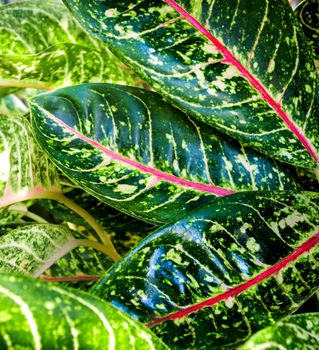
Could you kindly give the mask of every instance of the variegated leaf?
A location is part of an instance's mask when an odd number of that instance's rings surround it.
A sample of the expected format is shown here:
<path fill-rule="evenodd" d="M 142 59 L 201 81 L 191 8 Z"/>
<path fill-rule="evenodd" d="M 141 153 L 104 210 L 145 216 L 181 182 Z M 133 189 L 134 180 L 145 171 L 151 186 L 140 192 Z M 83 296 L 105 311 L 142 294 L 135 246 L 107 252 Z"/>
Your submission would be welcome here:
<path fill-rule="evenodd" d="M 298 18 L 302 25 L 302 28 L 305 34 L 309 44 L 311 48 L 317 72 L 319 78 L 319 0 L 306 0 L 301 3 L 296 9 L 296 14 Z"/>
<path fill-rule="evenodd" d="M 1 349 L 31 349 L 38 350 L 42 349 L 59 350 L 64 349 L 73 350 L 82 349 L 99 350 L 103 349 L 124 350 L 159 350 L 167 348 L 157 337 L 140 324 L 98 298 L 82 292 L 46 284 L 44 282 L 25 277 L 4 274 L 0 274 L 0 345 Z"/>
<path fill-rule="evenodd" d="M 11 117 L 4 115 L 0 115 L 0 208 L 8 206 L 14 203 L 22 201 L 43 195 L 50 193 L 60 193 L 60 186 L 57 171 L 54 165 L 48 159 L 35 143 L 31 132 L 29 123 L 27 119 L 22 117 Z"/>
<path fill-rule="evenodd" d="M 0 272 L 17 272 L 37 277 L 46 272 L 46 276 L 61 277 L 79 275 L 100 275 L 110 267 L 113 263 L 102 253 L 97 253 L 103 251 L 104 246 L 97 242 L 89 240 L 78 233 L 76 233 L 63 226 L 48 224 L 33 224 L 15 229 L 0 237 Z"/>
<path fill-rule="evenodd" d="M 303 350 L 314 350 L 318 349 L 319 341 L 319 313 L 310 313 L 306 314 L 295 315 L 284 319 L 280 321 L 273 326 L 268 327 L 260 331 L 250 338 L 250 339 L 244 346 L 240 347 L 240 350 L 271 350 L 275 349 L 282 350 Z"/>
<path fill-rule="evenodd" d="M 167 103 L 156 93 L 135 88 L 102 84 L 84 84 L 79 86 L 61 89 L 35 97 L 31 101 L 32 121 L 35 137 L 57 167 L 75 183 L 94 196 L 112 206 L 140 219 L 158 224 L 174 221 L 190 210 L 219 196 L 229 195 L 237 191 L 263 189 L 291 189 L 297 187 L 292 170 L 285 166 L 253 151 L 215 131 L 207 125 L 193 121 L 184 114 Z"/>
<path fill-rule="evenodd" d="M 289 191 L 281 192 L 262 191 L 241 193 L 219 199 L 194 211 L 188 216 L 151 234 L 117 264 L 112 267 L 103 279 L 98 282 L 92 293 L 101 297 L 146 324 L 173 349 L 233 349 L 246 340 L 256 331 L 269 325 L 294 311 L 319 288 L 319 267 L 318 263 L 319 245 L 319 192 L 305 192 L 297 193 Z"/>
<path fill-rule="evenodd" d="M 71 17 L 63 6 L 53 1 L 32 0 L 12 4 L 0 8 L 0 86 L 36 87 L 50 89 L 54 87 L 92 81 L 102 81 L 115 83 L 141 86 L 141 79 L 137 77 L 107 49 L 105 45 L 87 35 Z"/>
<path fill-rule="evenodd" d="M 104 40 L 115 54 L 172 103 L 192 116 L 205 122 L 260 151 L 280 160 L 300 166 L 313 168 L 319 164 L 319 104 L 318 83 L 312 56 L 303 33 L 287 0 L 209 0 L 201 1 L 179 0 L 134 0 L 105 1 L 63 0 L 66 5 L 85 28 L 96 36 Z"/>

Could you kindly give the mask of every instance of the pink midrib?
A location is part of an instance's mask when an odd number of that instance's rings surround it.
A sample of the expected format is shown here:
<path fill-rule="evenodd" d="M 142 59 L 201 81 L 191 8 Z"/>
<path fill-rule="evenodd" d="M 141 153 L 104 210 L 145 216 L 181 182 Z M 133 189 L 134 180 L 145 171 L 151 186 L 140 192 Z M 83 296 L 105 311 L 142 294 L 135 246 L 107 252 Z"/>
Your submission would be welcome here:
<path fill-rule="evenodd" d="M 282 119 L 286 123 L 288 127 L 295 135 L 299 140 L 310 155 L 318 164 L 319 162 L 319 156 L 309 141 L 301 131 L 290 119 L 283 109 L 280 103 L 275 101 L 270 95 L 264 86 L 237 60 L 227 48 L 204 27 L 200 23 L 200 22 L 193 17 L 183 8 L 173 0 L 163 0 L 171 6 L 185 18 L 194 27 L 198 30 L 215 45 L 216 48 L 221 52 L 225 59 L 222 61 L 233 65 L 240 72 L 243 77 L 247 79 L 252 86 L 258 91 L 260 95 L 275 111 Z"/>
<path fill-rule="evenodd" d="M 147 327 L 153 327 L 165 321 L 179 319 L 187 316 L 191 313 L 193 313 L 201 309 L 206 307 L 210 307 L 218 303 L 231 297 L 234 297 L 248 289 L 256 285 L 262 281 L 278 273 L 288 265 L 299 257 L 306 252 L 311 250 L 315 246 L 319 243 L 319 231 L 315 235 L 301 245 L 292 253 L 273 266 L 259 274 L 250 280 L 226 292 L 215 297 L 211 298 L 192 306 L 184 308 L 183 310 L 173 313 L 165 317 L 158 319 L 151 323 L 147 324 Z"/>
<path fill-rule="evenodd" d="M 204 184 L 183 179 L 173 175 L 165 173 L 157 169 L 141 164 L 134 160 L 125 157 L 108 149 L 97 142 L 87 137 L 81 133 L 71 127 L 59 119 L 49 112 L 45 110 L 42 110 L 47 114 L 60 125 L 62 126 L 84 141 L 101 151 L 109 157 L 115 160 L 131 166 L 141 171 L 152 175 L 158 178 L 158 182 L 162 180 L 173 183 L 179 186 L 188 187 L 199 192 L 211 193 L 218 196 L 223 196 L 230 195 L 235 193 L 235 191 L 222 188 L 211 185 Z"/>

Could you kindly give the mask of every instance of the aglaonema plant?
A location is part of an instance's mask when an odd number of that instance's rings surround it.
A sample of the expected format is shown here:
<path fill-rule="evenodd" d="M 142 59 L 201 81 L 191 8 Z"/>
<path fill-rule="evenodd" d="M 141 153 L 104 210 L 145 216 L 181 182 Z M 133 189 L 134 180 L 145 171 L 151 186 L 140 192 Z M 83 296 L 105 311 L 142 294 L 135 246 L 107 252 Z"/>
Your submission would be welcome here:
<path fill-rule="evenodd" d="M 319 219 L 319 127 L 318 60 L 319 0 L 304 0 L 293 10 L 289 1 L 232 0 L 186 1 L 180 0 L 104 1 L 63 0 L 64 4 L 31 0 L 0 6 L 0 94 L 1 98 L 0 134 L 0 347 L 6 349 L 103 349 L 316 349 L 318 336 L 318 305 L 309 301 L 319 289 L 318 267 Z M 307 314 L 298 311 L 303 304 L 308 305 Z"/>

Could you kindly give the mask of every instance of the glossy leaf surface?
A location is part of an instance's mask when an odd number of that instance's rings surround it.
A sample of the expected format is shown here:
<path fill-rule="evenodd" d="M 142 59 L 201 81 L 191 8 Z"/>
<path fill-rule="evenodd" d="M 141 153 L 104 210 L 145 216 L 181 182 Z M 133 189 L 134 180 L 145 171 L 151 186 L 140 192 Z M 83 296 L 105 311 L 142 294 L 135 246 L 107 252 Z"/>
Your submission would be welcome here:
<path fill-rule="evenodd" d="M 60 192 L 60 186 L 57 171 L 55 167 L 40 149 L 33 138 L 28 120 L 22 117 L 11 117 L 4 115 L 0 115 L 0 207 L 4 207 L 17 202 L 29 199 L 42 193 L 56 193 Z"/>
<path fill-rule="evenodd" d="M 241 193 L 217 199 L 212 203 L 195 210 L 188 216 L 151 234 L 117 264 L 112 267 L 93 289 L 92 293 L 101 297 L 146 324 L 172 348 L 205 349 L 234 349 L 258 330 L 293 312 L 319 288 L 318 272 L 319 236 L 319 193 L 313 192 L 294 193 L 290 191 L 280 192 L 263 191 Z"/>
<path fill-rule="evenodd" d="M 196 1 L 182 0 L 106 1 L 64 0 L 65 4 L 86 29 L 106 42 L 115 54 L 123 60 L 154 88 L 182 110 L 264 153 L 281 160 L 303 167 L 315 167 L 319 162 L 319 125 L 318 120 L 319 98 L 315 67 L 305 38 L 287 0 L 240 0 L 234 4 L 233 0 Z"/>
<path fill-rule="evenodd" d="M 301 314 L 288 317 L 280 321 L 273 326 L 268 327 L 260 331 L 251 338 L 240 350 L 254 350 L 258 349 L 269 350 L 275 349 L 286 350 L 294 349 L 295 350 L 315 350 L 318 348 L 319 332 L 319 313 L 311 313 L 307 314 Z"/>
<path fill-rule="evenodd" d="M 296 14 L 298 18 L 302 25 L 302 28 L 305 34 L 309 44 L 311 48 L 317 71 L 319 77 L 319 0 L 306 0 L 301 3 L 296 9 Z"/>
<path fill-rule="evenodd" d="M 0 274 L 0 301 L 1 307 L 0 330 L 0 348 L 5 349 L 46 349 L 59 350 L 63 348 L 72 349 L 94 350 L 107 349 L 121 350 L 142 349 L 167 349 L 152 333 L 136 322 L 110 305 L 88 294 L 79 291 L 75 292 L 70 289 L 65 289 L 26 277 Z"/>
<path fill-rule="evenodd" d="M 0 272 L 17 272 L 38 277 L 47 271 L 46 275 L 55 276 L 65 276 L 87 274 L 100 275 L 110 267 L 112 263 L 104 254 L 94 251 L 91 247 L 104 248 L 98 242 L 90 241 L 78 233 L 71 231 L 66 227 L 61 225 L 43 224 L 34 224 L 15 229 L 0 237 Z M 76 236 L 82 236 L 77 238 Z"/>
<path fill-rule="evenodd" d="M 140 219 L 158 224 L 174 221 L 190 210 L 218 196 L 228 195 L 236 191 L 297 188 L 292 170 L 283 165 L 253 151 L 215 131 L 207 125 L 193 121 L 184 114 L 167 103 L 156 93 L 135 88 L 102 84 L 85 84 L 79 86 L 61 89 L 31 99 L 32 124 L 36 139 L 59 169 L 76 184 L 102 201 Z"/>
<path fill-rule="evenodd" d="M 32 0 L 15 3 L 0 8 L 0 86 L 11 86 L 49 88 L 74 84 L 82 82 L 99 81 L 141 86 L 141 80 L 128 70 L 107 48 L 105 44 L 87 35 L 71 17 L 63 6 L 53 1 Z"/>

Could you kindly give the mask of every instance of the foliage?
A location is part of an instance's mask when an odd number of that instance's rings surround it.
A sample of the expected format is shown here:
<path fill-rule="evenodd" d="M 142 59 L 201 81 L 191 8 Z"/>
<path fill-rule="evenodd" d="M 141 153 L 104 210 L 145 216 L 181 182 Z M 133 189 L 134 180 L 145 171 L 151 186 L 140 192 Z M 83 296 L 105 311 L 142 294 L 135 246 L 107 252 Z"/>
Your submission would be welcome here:
<path fill-rule="evenodd" d="M 162 0 L 122 1 L 74 0 L 54 1 L 24 0 L 0 6 L 0 305 L 0 347 L 6 349 L 209 349 L 316 349 L 318 334 L 318 305 L 309 301 L 319 290 L 318 268 L 319 244 L 319 126 L 318 61 L 319 1 L 257 0 L 210 0 L 206 1 Z"/>

